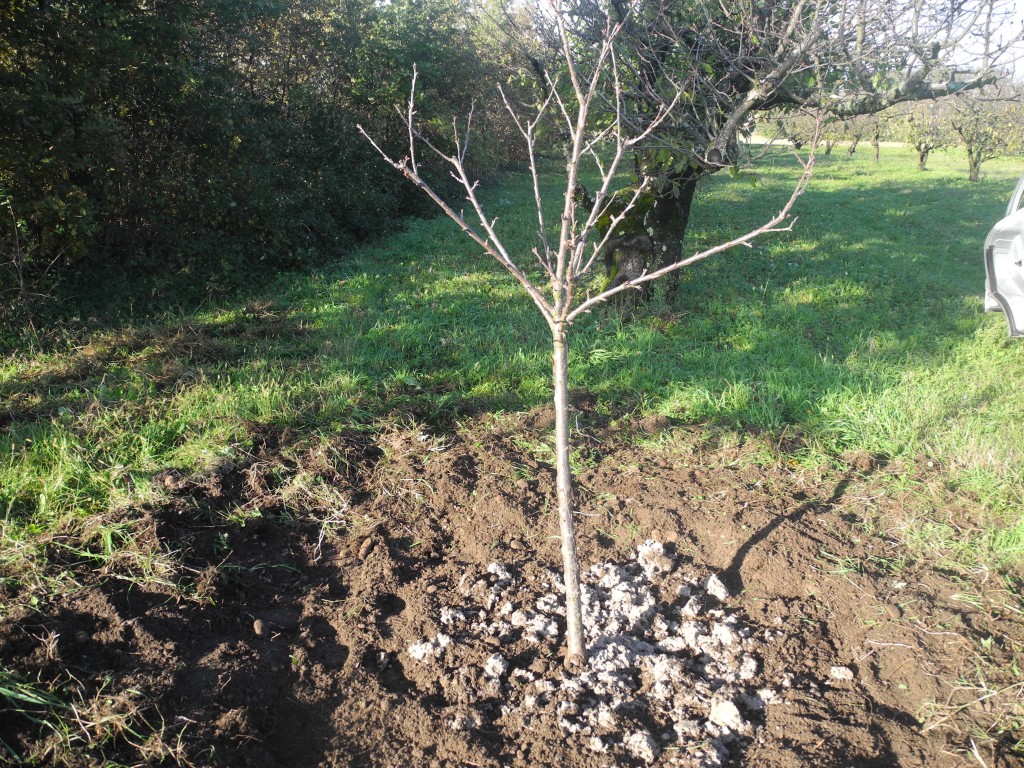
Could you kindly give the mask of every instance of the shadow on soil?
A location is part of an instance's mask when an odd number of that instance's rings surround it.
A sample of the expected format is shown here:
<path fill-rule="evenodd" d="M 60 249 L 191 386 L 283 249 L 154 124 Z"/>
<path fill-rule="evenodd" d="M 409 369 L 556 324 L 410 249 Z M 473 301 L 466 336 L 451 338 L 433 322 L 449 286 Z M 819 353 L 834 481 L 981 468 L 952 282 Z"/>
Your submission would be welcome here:
<path fill-rule="evenodd" d="M 409 646 L 444 631 L 442 612 L 465 601 L 462 583 L 488 576 L 491 562 L 515 563 L 534 590 L 559 563 L 552 475 L 516 447 L 521 435 L 540 437 L 547 420 L 535 413 L 477 426 L 435 443 L 418 430 L 389 432 L 374 442 L 349 436 L 328 452 L 291 450 L 280 434 L 259 432 L 247 452 L 249 458 L 191 478 L 169 470 L 152 481 L 167 493 L 165 503 L 125 512 L 134 527 L 136 548 L 168 558 L 162 577 L 147 579 L 122 563 L 99 569 L 54 562 L 77 572 L 81 587 L 59 593 L 42 612 L 24 606 L 0 624 L 0 653 L 23 678 L 40 680 L 77 699 L 86 718 L 100 702 L 124 720 L 125 730 L 66 750 L 24 718 L 2 718 L 0 739 L 23 755 L 83 768 L 100 760 L 166 765 L 259 766 L 327 765 L 380 767 L 402 765 L 590 768 L 595 761 L 585 736 L 560 732 L 555 709 L 525 729 L 502 718 L 501 698 L 480 698 L 474 672 L 497 648 L 470 637 L 456 638 L 473 663 L 442 685 L 430 667 L 411 658 Z M 680 430 L 669 449 L 642 449 L 605 434 L 610 449 L 581 472 L 580 546 L 583 562 L 616 561 L 649 536 L 671 544 L 692 579 L 719 572 L 730 589 L 729 605 L 759 637 L 757 685 L 780 697 L 758 716 L 758 738 L 730 744 L 728 765 L 842 768 L 849 765 L 953 768 L 962 765 L 943 733 L 923 733 L 916 716 L 922 705 L 949 695 L 941 680 L 956 680 L 963 659 L 954 650 L 977 632 L 1019 633 L 1019 627 L 948 600 L 953 585 L 938 573 L 880 566 L 892 543 L 864 532 L 858 522 L 877 512 L 868 503 L 871 472 L 815 476 L 751 460 L 764 454 L 759 437 L 732 448 L 710 448 L 695 434 Z M 501 650 L 508 660 L 555 679 L 562 673 L 557 653 L 519 639 Z M 333 510 L 293 495 L 298 477 L 303 488 L 318 481 L 337 492 Z M 652 764 L 615 745 L 616 764 L 636 768 Z"/>

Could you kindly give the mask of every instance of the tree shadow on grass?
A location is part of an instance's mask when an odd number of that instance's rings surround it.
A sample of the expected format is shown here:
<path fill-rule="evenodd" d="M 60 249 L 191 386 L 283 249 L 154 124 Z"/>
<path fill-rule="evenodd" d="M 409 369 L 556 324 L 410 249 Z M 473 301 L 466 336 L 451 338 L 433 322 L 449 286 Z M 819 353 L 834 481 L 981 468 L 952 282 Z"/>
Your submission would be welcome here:
<path fill-rule="evenodd" d="M 264 292 L 265 298 L 223 307 L 219 313 L 95 334 L 68 354 L 53 354 L 14 368 L 0 383 L 1 450 L 12 453 L 67 438 L 102 454 L 104 427 L 96 432 L 96 421 L 130 421 L 146 440 L 150 466 L 166 467 L 179 447 L 221 424 L 313 431 L 338 429 L 340 425 L 416 422 L 444 432 L 469 415 L 532 408 L 550 401 L 550 336 L 538 312 L 507 275 L 473 251 L 445 222 L 424 222 L 377 250 L 313 276 L 284 278 Z M 874 397 L 898 384 L 908 369 L 933 367 L 973 337 L 982 322 L 980 240 L 1002 207 L 1002 181 L 973 185 L 933 175 L 925 185 L 865 175 L 863 183 L 814 187 L 805 195 L 809 210 L 792 234 L 763 239 L 752 249 L 722 255 L 688 270 L 675 307 L 640 311 L 627 323 L 612 309 L 600 308 L 578 323 L 572 341 L 571 384 L 597 395 L 608 411 L 630 411 L 638 405 L 689 422 L 711 421 L 812 435 L 843 429 L 823 413 L 835 397 Z M 745 230 L 770 216 L 786 181 L 769 178 L 763 192 L 714 179 L 688 240 L 695 248 Z M 108 464 L 132 464 L 131 455 L 119 455 Z M 192 399 L 206 402 L 190 412 Z"/>

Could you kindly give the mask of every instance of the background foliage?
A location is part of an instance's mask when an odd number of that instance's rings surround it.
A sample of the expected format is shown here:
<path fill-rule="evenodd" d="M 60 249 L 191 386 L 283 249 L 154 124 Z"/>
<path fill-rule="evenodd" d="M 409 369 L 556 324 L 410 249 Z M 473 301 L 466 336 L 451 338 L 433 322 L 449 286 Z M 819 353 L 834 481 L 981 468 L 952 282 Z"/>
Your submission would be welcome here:
<path fill-rule="evenodd" d="M 385 5 L 357 0 L 192 0 L 177 3 L 113 0 L 29 0 L 0 3 L 0 168 L 2 313 L 24 317 L 42 298 L 70 300 L 142 284 L 151 296 L 228 287 L 248 282 L 254 274 L 306 265 L 389 227 L 392 219 L 415 212 L 424 203 L 400 177 L 380 173 L 378 162 L 353 129 L 360 121 L 386 142 L 401 137 L 391 105 L 405 101 L 413 63 L 419 64 L 423 119 L 436 131 L 445 130 L 452 116 L 468 113 L 472 101 L 490 143 L 476 146 L 475 166 L 486 172 L 509 160 L 501 107 L 493 97 L 498 60 L 486 57 L 487 16 L 464 0 L 395 0 Z"/>

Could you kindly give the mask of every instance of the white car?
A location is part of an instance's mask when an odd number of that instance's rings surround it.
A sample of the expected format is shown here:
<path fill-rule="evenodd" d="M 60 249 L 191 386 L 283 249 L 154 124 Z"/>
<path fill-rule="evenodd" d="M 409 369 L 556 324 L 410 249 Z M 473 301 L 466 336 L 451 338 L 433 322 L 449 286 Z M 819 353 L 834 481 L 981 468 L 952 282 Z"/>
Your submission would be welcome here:
<path fill-rule="evenodd" d="M 1024 177 L 1022 177 L 1011 198 L 1004 218 L 995 225 L 985 240 L 985 260 L 986 272 L 985 311 L 1003 311 L 1006 316 L 1011 337 L 1024 337 Z"/>

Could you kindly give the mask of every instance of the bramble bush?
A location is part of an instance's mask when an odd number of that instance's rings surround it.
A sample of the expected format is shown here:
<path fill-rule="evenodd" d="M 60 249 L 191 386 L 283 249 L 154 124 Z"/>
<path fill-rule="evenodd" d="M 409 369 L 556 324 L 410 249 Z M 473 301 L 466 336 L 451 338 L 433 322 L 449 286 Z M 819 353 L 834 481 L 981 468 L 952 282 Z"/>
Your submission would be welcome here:
<path fill-rule="evenodd" d="M 372 124 L 387 143 L 405 141 L 403 127 L 389 106 L 403 100 L 413 63 L 419 63 L 424 90 L 423 116 L 443 131 L 451 114 L 465 114 L 475 100 L 480 119 L 498 127 L 490 144 L 480 146 L 474 159 L 483 173 L 509 161 L 500 138 L 503 109 L 482 86 L 496 77 L 498 64 L 467 28 L 485 23 L 468 0 L 399 0 L 385 5 L 353 0 L 271 0 L 257 4 L 235 0 L 199 0 L 185 4 L 83 0 L 32 1 L 0 5 L 0 191 L 7 202 L 0 230 L 0 310 L 9 322 L 48 305 L 69 307 L 125 295 L 168 301 L 248 284 L 255 276 L 338 258 L 352 243 L 394 228 L 394 220 L 428 210 L 400 179 L 381 179 L 378 157 L 355 134 L 354 123 Z"/>

